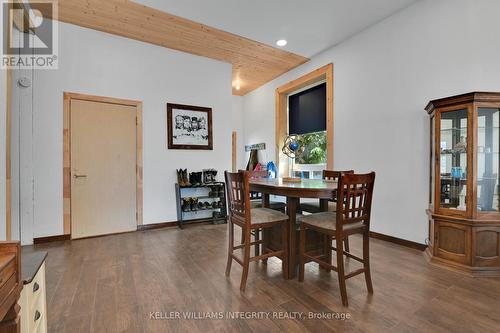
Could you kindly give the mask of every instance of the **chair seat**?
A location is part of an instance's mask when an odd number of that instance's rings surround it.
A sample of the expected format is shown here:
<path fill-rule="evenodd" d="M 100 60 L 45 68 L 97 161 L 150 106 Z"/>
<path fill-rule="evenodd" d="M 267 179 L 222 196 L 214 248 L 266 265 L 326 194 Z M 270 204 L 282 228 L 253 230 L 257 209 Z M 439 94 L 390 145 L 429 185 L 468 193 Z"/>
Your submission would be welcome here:
<path fill-rule="evenodd" d="M 279 211 L 268 208 L 254 208 L 252 209 L 251 210 L 251 224 L 262 224 L 275 222 L 284 221 L 288 219 L 287 215 L 280 212 Z"/>
<path fill-rule="evenodd" d="M 336 230 L 336 214 L 332 212 L 322 212 L 309 215 L 304 215 L 300 217 L 301 222 L 305 224 L 314 228 L 323 230 L 326 233 L 333 234 Z M 343 231 L 347 233 L 364 228 L 365 226 L 363 222 L 358 222 L 354 223 L 346 224 L 343 227 Z"/>
<path fill-rule="evenodd" d="M 320 208 L 320 204 L 318 200 L 313 202 L 305 202 L 300 204 L 301 211 L 305 211 L 311 213 L 317 213 L 321 212 Z M 331 211 L 336 211 L 337 206 L 335 202 L 328 201 L 328 211 L 333 212 Z"/>

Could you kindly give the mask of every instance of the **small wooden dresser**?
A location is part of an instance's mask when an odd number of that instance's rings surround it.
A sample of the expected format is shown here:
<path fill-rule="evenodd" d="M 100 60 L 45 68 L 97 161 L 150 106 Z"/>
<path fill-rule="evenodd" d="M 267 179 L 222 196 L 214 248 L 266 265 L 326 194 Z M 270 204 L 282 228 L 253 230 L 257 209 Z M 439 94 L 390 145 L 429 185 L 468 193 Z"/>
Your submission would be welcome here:
<path fill-rule="evenodd" d="M 19 317 L 19 307 L 17 304 L 20 294 L 22 286 L 21 277 L 21 255 L 19 242 L 0 242 L 0 333 L 16 333 L 20 332 Z"/>

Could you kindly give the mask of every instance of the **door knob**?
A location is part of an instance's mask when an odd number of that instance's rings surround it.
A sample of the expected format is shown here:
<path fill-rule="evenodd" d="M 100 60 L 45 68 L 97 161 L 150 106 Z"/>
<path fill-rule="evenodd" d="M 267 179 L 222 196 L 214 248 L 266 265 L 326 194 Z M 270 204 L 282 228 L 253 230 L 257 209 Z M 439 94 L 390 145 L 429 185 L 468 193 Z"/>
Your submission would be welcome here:
<path fill-rule="evenodd" d="M 78 174 L 74 174 L 74 178 L 77 179 L 82 178 L 86 178 L 87 176 L 88 175 Z"/>

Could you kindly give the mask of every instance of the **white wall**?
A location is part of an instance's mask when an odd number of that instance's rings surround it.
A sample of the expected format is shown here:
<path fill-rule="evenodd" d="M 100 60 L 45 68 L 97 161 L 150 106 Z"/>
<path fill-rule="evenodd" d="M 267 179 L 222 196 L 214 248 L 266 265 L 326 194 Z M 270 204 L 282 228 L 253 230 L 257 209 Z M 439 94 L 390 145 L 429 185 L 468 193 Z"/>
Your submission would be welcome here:
<path fill-rule="evenodd" d="M 64 91 L 137 100 L 143 101 L 143 156 L 144 224 L 156 223 L 177 220 L 174 187 L 176 180 L 175 169 L 181 167 L 196 171 L 205 168 L 217 168 L 220 172 L 231 167 L 232 102 L 231 97 L 231 65 L 213 60 L 176 51 L 67 24 L 59 23 L 59 69 L 34 71 L 34 169 L 35 213 L 34 237 L 63 234 L 62 154 L 63 150 L 62 124 Z M 168 150 L 166 146 L 166 102 L 213 107 L 213 129 L 214 151 Z"/>
<path fill-rule="evenodd" d="M 268 145 L 268 155 L 274 156 L 274 88 L 330 62 L 334 63 L 334 169 L 352 168 L 358 172 L 365 172 L 373 170 L 377 172 L 372 220 L 372 230 L 397 237 L 423 243 L 427 235 L 427 221 L 425 211 L 428 201 L 429 153 L 429 119 L 423 109 L 429 100 L 470 91 L 500 91 L 500 48 L 498 16 L 500 9 L 500 0 L 423 0 L 313 58 L 310 62 L 245 96 L 244 105 L 245 143 L 265 141 Z"/>

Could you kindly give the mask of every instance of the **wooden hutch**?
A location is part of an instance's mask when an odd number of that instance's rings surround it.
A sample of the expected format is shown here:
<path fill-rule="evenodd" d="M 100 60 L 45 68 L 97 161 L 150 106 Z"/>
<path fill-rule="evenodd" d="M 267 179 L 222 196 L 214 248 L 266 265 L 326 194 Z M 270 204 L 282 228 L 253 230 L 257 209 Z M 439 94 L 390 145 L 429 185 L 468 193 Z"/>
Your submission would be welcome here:
<path fill-rule="evenodd" d="M 430 155 L 430 205 L 427 211 L 429 218 L 429 240 L 426 252 L 431 262 L 475 276 L 500 276 L 500 204 L 499 200 L 500 150 L 500 93 L 474 92 L 466 94 L 434 100 L 427 105 L 426 110 L 430 116 Z"/>

